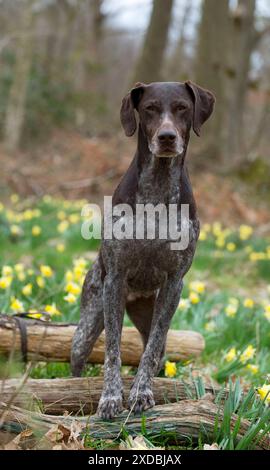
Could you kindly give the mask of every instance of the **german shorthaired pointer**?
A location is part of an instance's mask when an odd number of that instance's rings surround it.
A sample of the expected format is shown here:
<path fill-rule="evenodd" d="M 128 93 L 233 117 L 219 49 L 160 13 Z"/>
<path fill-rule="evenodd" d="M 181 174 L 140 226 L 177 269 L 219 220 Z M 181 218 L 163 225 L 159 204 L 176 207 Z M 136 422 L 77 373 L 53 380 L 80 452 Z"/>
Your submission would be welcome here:
<path fill-rule="evenodd" d="M 159 370 L 165 350 L 166 337 L 172 317 L 178 305 L 183 284 L 183 278 L 191 265 L 199 233 L 199 223 L 185 159 L 191 127 L 199 137 L 201 125 L 211 116 L 215 100 L 212 93 L 188 81 L 184 83 L 168 82 L 160 82 L 148 84 L 137 83 L 133 89 L 123 98 L 121 110 L 121 122 L 127 136 L 131 136 L 135 133 L 137 125 L 134 109 L 137 109 L 139 122 L 137 151 L 129 168 L 115 191 L 113 198 L 113 206 L 126 203 L 135 210 L 136 204 L 175 204 L 177 208 L 177 215 L 181 216 L 181 204 L 189 204 L 189 244 L 184 250 L 171 250 L 171 238 L 137 239 L 109 240 L 103 239 L 98 259 L 86 277 L 83 288 L 81 302 L 81 318 L 74 336 L 71 356 L 72 372 L 76 377 L 81 374 L 84 364 L 98 337 L 105 327 L 106 343 L 103 392 L 98 407 L 98 415 L 106 420 L 112 418 L 121 412 L 123 395 L 120 371 L 121 362 L 120 353 L 120 343 L 124 309 L 142 336 L 144 351 L 130 393 L 128 403 L 129 408 L 137 414 L 155 405 L 151 386 L 151 379 Z"/>

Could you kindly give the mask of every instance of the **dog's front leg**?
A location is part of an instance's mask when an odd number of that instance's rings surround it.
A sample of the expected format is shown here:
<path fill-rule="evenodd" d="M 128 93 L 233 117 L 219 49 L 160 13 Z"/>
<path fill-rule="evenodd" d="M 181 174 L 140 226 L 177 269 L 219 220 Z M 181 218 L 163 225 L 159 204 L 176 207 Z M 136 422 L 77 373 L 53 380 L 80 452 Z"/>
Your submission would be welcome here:
<path fill-rule="evenodd" d="M 104 285 L 103 297 L 104 313 L 104 321 L 106 340 L 104 372 L 104 382 L 103 391 L 99 403 L 97 412 L 99 416 L 105 419 L 110 419 L 122 411 L 122 400 L 123 396 L 120 372 L 121 363 L 120 352 L 120 348 L 121 334 L 124 310 L 124 280 L 122 275 L 113 275 L 109 273 L 105 276 Z"/>
<path fill-rule="evenodd" d="M 129 399 L 129 408 L 133 410 L 135 414 L 140 413 L 144 410 L 155 405 L 153 394 L 151 388 L 151 380 L 158 370 L 166 339 L 167 334 L 172 317 L 178 305 L 183 284 L 179 274 L 169 276 L 160 290 L 156 300 L 150 334 L 147 345 L 141 359 L 136 377 L 131 389 Z"/>

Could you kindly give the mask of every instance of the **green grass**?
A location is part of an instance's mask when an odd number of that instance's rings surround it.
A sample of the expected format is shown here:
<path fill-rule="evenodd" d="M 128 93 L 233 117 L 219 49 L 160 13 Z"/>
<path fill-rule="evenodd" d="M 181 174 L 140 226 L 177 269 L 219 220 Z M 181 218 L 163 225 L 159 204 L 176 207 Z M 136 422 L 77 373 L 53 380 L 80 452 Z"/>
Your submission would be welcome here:
<path fill-rule="evenodd" d="M 269 410 L 258 397 L 255 388 L 269 383 L 270 361 L 270 237 L 259 237 L 248 228 L 222 227 L 217 223 L 210 226 L 204 225 L 193 264 L 186 278 L 182 298 L 184 299 L 173 318 L 171 327 L 177 329 L 190 329 L 202 333 L 206 342 L 205 350 L 199 359 L 177 363 L 176 377 L 186 379 L 195 375 L 210 376 L 222 384 L 239 379 L 244 388 L 254 395 L 248 399 L 248 408 L 241 408 L 242 417 L 252 412 L 256 418 L 248 436 L 237 444 L 234 436 L 230 434 L 227 420 L 233 409 L 232 402 L 226 409 L 226 418 L 223 426 L 219 427 L 216 438 L 221 448 L 250 448 L 250 435 L 258 433 L 257 421 L 262 422 Z M 71 202 L 45 197 L 34 204 L 31 200 L 20 201 L 17 197 L 12 197 L 12 201 L 5 206 L 0 206 L 0 255 L 2 270 L 0 277 L 0 312 L 11 314 L 17 310 L 43 312 L 54 321 L 77 322 L 79 317 L 79 297 L 85 274 L 93 262 L 93 251 L 98 249 L 99 241 L 82 239 L 80 231 L 81 225 L 80 211 L 85 201 Z M 48 364 L 40 363 L 33 368 L 31 375 L 37 379 L 70 376 L 69 364 Z M 168 447 L 173 437 L 166 435 L 157 437 L 153 444 L 162 443 Z M 101 366 L 89 366 L 84 374 L 92 376 L 101 374 Z M 252 355 L 241 361 L 241 354 L 252 345 Z M 52 271 L 47 278 L 41 271 L 41 265 L 49 266 Z M 20 374 L 20 367 L 14 366 L 12 374 Z M 34 235 L 32 229 L 39 226 L 40 234 Z M 252 299 L 255 305 L 246 305 L 246 299 Z M 30 283 L 31 287 L 27 293 L 23 288 Z M 129 319 L 125 316 L 124 325 L 130 325 Z M 235 348 L 234 357 L 230 358 L 231 349 Z M 68 302 L 68 291 L 71 295 L 72 302 Z M 129 373 L 134 374 L 136 369 L 130 368 Z M 40 278 L 44 285 L 39 286 Z"/>

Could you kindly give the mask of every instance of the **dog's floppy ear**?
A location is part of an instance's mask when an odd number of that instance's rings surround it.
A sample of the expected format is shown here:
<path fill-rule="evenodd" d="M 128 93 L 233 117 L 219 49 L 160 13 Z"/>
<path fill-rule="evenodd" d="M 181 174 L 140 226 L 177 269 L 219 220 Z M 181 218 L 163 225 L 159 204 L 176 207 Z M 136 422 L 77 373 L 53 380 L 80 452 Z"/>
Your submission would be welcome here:
<path fill-rule="evenodd" d="M 193 129 L 196 134 L 200 137 L 200 131 L 201 127 L 205 121 L 209 118 L 213 111 L 215 100 L 213 93 L 191 82 L 192 81 L 186 81 L 185 84 L 192 96 L 194 106 L 193 125 Z"/>
<path fill-rule="evenodd" d="M 126 136 L 131 136 L 135 133 L 137 126 L 135 114 L 134 109 L 137 109 L 138 104 L 143 92 L 145 85 L 142 83 L 136 83 L 133 89 L 123 98 L 120 113 L 120 119 L 125 132 Z"/>

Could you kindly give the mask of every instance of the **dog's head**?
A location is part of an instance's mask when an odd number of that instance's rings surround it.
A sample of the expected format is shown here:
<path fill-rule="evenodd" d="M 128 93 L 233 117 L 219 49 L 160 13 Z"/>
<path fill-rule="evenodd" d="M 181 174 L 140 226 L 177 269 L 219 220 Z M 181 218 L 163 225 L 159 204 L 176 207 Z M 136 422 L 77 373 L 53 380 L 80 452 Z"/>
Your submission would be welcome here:
<path fill-rule="evenodd" d="M 147 140 L 149 149 L 151 153 L 158 157 L 174 157 L 184 153 L 188 140 L 191 126 L 197 135 L 200 135 L 200 129 L 204 122 L 209 118 L 212 113 L 215 100 L 214 96 L 210 91 L 206 90 L 189 81 L 184 83 L 172 82 L 159 82 L 148 84 L 137 83 L 133 89 L 123 98 L 120 116 L 123 127 L 127 136 L 132 136 L 135 132 L 137 127 L 134 109 L 138 111 L 141 128 Z"/>

